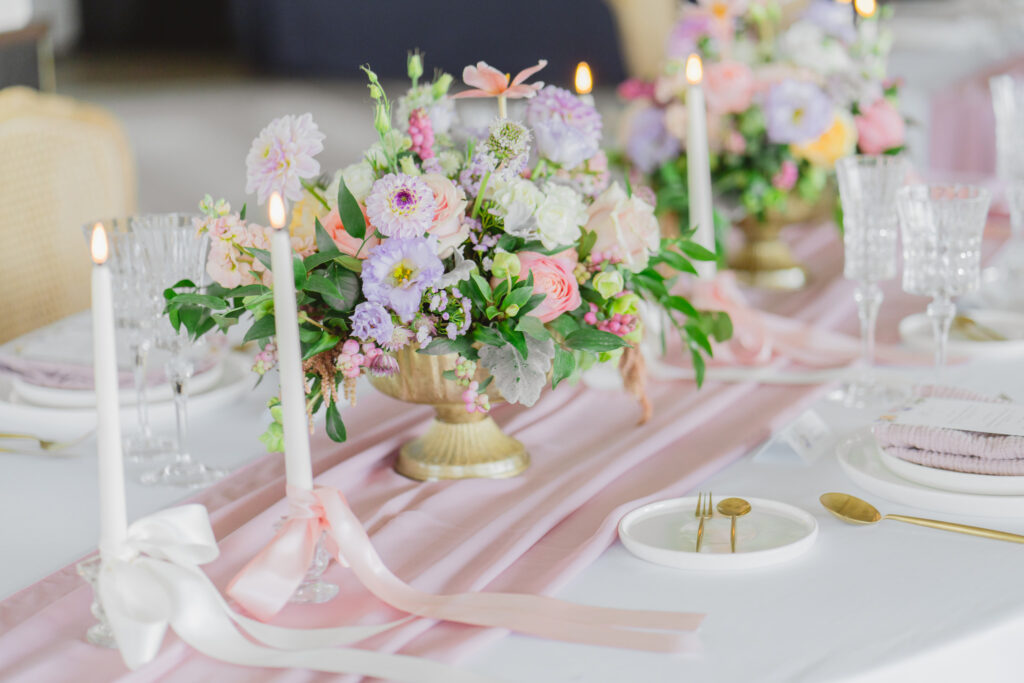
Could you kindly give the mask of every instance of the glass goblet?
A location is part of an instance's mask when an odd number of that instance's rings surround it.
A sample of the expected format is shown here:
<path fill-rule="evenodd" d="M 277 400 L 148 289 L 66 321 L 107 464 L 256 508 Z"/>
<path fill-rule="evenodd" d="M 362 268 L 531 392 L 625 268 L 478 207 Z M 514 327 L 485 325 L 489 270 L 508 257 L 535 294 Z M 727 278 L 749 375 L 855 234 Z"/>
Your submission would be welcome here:
<path fill-rule="evenodd" d="M 176 421 L 176 443 L 172 462 L 158 470 L 145 473 L 140 478 L 140 483 L 152 485 L 172 485 L 192 488 L 206 486 L 222 478 L 226 471 L 208 466 L 194 459 L 190 453 L 187 406 L 189 381 L 194 371 L 193 355 L 199 346 L 189 339 L 184 329 L 177 333 L 166 319 L 161 319 L 157 326 L 157 345 L 166 349 L 171 354 L 166 366 L 167 377 L 173 392 Z M 161 214 L 139 218 L 133 225 L 133 230 L 143 241 L 145 250 L 152 256 L 153 268 L 150 277 L 163 290 L 183 280 L 194 282 L 198 291 L 204 279 L 209 240 L 208 235 L 199 235 L 194 226 L 192 216 L 183 214 Z"/>
<path fill-rule="evenodd" d="M 967 185 L 908 185 L 898 191 L 897 203 L 904 255 L 903 289 L 908 293 L 933 297 L 926 309 L 932 324 L 935 341 L 935 358 L 938 381 L 942 380 L 950 327 L 956 311 L 952 298 L 977 289 L 980 279 L 981 241 L 992 193 L 985 188 Z"/>
<path fill-rule="evenodd" d="M 874 371 L 876 321 L 883 296 L 879 283 L 896 277 L 896 262 L 898 229 L 896 215 L 896 193 L 903 183 L 906 172 L 906 161 L 900 156 L 851 156 L 838 160 L 837 171 L 843 214 L 844 277 L 857 283 L 854 292 L 861 329 L 863 369 L 856 380 L 848 382 L 836 397 L 845 404 L 857 408 L 894 402 L 901 397 L 896 389 L 878 383 Z"/>

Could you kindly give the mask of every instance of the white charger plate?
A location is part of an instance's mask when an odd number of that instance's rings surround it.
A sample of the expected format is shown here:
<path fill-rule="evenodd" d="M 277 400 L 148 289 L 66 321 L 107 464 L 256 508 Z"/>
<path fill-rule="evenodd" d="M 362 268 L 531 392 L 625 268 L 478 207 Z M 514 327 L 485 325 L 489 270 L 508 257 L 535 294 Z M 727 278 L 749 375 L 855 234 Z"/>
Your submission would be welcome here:
<path fill-rule="evenodd" d="M 950 357 L 979 357 L 987 359 L 1008 358 L 1024 356 L 1024 314 L 1008 311 L 979 309 L 970 311 L 970 317 L 978 323 L 991 329 L 1007 338 L 1005 341 L 980 341 L 967 338 L 959 334 L 955 329 L 951 330 L 947 351 Z M 930 352 L 934 350 L 934 337 L 930 319 L 926 314 L 920 313 L 905 317 L 899 324 L 899 330 L 902 341 L 909 347 L 916 350 Z"/>
<path fill-rule="evenodd" d="M 987 495 L 1024 495 L 1024 476 L 1006 475 L 992 475 L 960 472 L 930 467 L 907 461 L 879 449 L 879 457 L 885 466 L 899 476 L 912 482 L 947 491 Z"/>
<path fill-rule="evenodd" d="M 653 502 L 627 513 L 620 521 L 618 528 L 620 540 L 629 551 L 644 560 L 675 568 L 698 570 L 742 570 L 770 565 L 794 559 L 808 551 L 817 537 L 818 527 L 816 519 L 804 510 L 778 501 L 756 498 L 746 498 L 751 505 L 751 512 L 737 519 L 737 550 L 732 554 L 730 544 L 731 520 L 718 514 L 705 522 L 705 533 L 701 553 L 694 552 L 700 519 L 694 517 L 697 496 Z M 715 503 L 730 496 L 715 497 Z"/>
<path fill-rule="evenodd" d="M 94 407 L 59 407 L 34 405 L 19 396 L 13 389 L 11 376 L 0 374 L 0 431 L 27 433 L 46 439 L 63 440 L 76 438 L 96 428 L 96 411 Z M 223 368 L 216 383 L 201 392 L 190 390 L 188 407 L 191 414 L 196 414 L 217 410 L 232 402 L 249 386 L 254 382 L 254 375 L 249 371 L 251 360 L 241 355 L 231 355 L 222 364 Z M 172 402 L 155 403 L 150 408 L 150 414 L 153 421 L 173 419 L 174 411 Z M 135 409 L 122 407 L 121 414 L 122 424 L 126 431 L 135 423 Z"/>
<path fill-rule="evenodd" d="M 838 462 L 846 475 L 856 484 L 867 491 L 891 501 L 910 506 L 949 514 L 998 517 L 1024 517 L 1024 496 L 983 494 L 947 491 L 917 483 L 899 476 L 883 463 L 882 452 L 873 436 L 865 430 L 839 444 L 837 451 Z"/>
<path fill-rule="evenodd" d="M 18 397 L 28 403 L 44 407 L 69 408 L 93 408 L 95 404 L 95 392 L 91 389 L 64 389 L 29 383 L 16 376 L 10 379 L 11 389 Z M 197 394 L 207 391 L 218 383 L 224 371 L 224 360 L 217 362 L 204 371 L 195 374 L 189 381 L 190 392 Z M 170 383 L 164 382 L 148 388 L 147 395 L 150 403 L 169 401 L 174 397 Z M 119 401 L 121 405 L 134 405 L 137 401 L 137 394 L 134 387 L 119 389 Z"/>

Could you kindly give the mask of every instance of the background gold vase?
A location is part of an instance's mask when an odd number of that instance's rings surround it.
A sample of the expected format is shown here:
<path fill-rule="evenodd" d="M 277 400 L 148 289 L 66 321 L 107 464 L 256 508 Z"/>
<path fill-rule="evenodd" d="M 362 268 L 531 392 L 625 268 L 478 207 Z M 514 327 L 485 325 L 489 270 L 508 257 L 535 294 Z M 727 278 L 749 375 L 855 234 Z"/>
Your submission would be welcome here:
<path fill-rule="evenodd" d="M 370 377 L 371 384 L 382 393 L 402 401 L 434 406 L 436 415 L 426 433 L 401 447 L 395 470 L 403 475 L 421 481 L 429 480 L 475 478 L 502 478 L 514 476 L 524 471 L 529 465 L 529 455 L 521 442 L 505 434 L 490 415 L 467 412 L 461 394 L 465 390 L 453 381 L 443 378 L 444 371 L 456 369 L 457 354 L 431 355 L 416 353 L 416 345 L 412 344 L 392 354 L 399 364 L 399 373 L 390 377 Z M 492 403 L 502 399 L 492 382 L 486 391 Z M 482 381 L 487 373 L 478 367 L 476 380 Z"/>

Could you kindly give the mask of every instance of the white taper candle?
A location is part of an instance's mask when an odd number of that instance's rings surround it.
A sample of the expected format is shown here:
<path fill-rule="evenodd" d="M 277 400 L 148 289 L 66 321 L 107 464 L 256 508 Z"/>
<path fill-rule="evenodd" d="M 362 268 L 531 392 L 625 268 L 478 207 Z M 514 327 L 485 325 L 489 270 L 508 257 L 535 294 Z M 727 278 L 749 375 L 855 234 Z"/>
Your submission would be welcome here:
<path fill-rule="evenodd" d="M 100 509 L 100 533 L 99 546 L 102 554 L 114 554 L 125 539 L 127 526 L 126 501 L 119 406 L 119 375 L 116 358 L 115 327 L 110 266 L 106 265 L 110 250 L 106 232 L 101 223 L 94 226 L 91 238 L 91 250 L 94 263 L 91 279 L 94 375 L 97 415 L 97 445 Z"/>
<path fill-rule="evenodd" d="M 308 490 L 313 488 L 304 379 L 293 271 L 293 256 L 289 231 L 285 229 L 286 215 L 283 200 L 277 192 L 270 197 L 268 208 L 272 227 L 276 228 L 272 237 L 272 263 L 278 366 L 280 376 L 286 475 L 288 485 Z"/>
<path fill-rule="evenodd" d="M 689 226 L 698 228 L 692 240 L 711 251 L 715 252 L 715 237 L 707 129 L 707 116 L 705 99 L 702 87 L 702 64 L 699 55 L 691 54 L 686 63 L 686 76 L 689 84 L 686 95 L 687 117 L 687 137 L 686 141 L 688 180 L 689 212 Z M 716 263 L 708 261 L 695 262 L 700 279 L 712 279 L 716 271 Z"/>

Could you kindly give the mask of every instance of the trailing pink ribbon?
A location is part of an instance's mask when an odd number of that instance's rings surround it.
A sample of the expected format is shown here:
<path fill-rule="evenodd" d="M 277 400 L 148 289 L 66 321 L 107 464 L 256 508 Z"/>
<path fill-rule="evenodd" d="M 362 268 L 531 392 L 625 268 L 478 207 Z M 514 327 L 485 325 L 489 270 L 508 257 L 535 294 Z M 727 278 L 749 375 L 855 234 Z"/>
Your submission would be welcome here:
<path fill-rule="evenodd" d="M 227 593 L 252 614 L 265 621 L 282 609 L 303 579 L 312 561 L 318 539 L 325 533 L 332 552 L 339 562 L 350 567 L 362 584 L 379 599 L 402 611 L 428 618 L 503 629 L 562 641 L 658 652 L 681 652 L 690 648 L 693 639 L 687 634 L 697 629 L 705 615 L 701 614 L 605 608 L 576 604 L 538 595 L 499 593 L 465 593 L 442 595 L 421 592 L 398 579 L 383 563 L 362 526 L 339 491 L 322 486 L 310 491 L 288 486 L 290 513 L 272 541 L 241 570 L 228 587 Z"/>
<path fill-rule="evenodd" d="M 850 363 L 860 357 L 860 341 L 850 336 L 830 331 L 793 319 L 761 311 L 749 305 L 736 283 L 734 275 L 729 272 L 720 272 L 713 281 L 697 281 L 692 295 L 694 306 L 699 309 L 725 311 L 733 322 L 734 334 L 730 340 L 716 346 L 712 365 L 762 366 L 777 358 L 786 358 L 810 367 L 834 367 Z M 877 358 L 885 363 L 915 365 L 932 363 L 931 355 L 909 351 L 893 345 L 878 345 L 876 352 Z"/>

